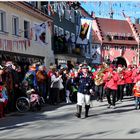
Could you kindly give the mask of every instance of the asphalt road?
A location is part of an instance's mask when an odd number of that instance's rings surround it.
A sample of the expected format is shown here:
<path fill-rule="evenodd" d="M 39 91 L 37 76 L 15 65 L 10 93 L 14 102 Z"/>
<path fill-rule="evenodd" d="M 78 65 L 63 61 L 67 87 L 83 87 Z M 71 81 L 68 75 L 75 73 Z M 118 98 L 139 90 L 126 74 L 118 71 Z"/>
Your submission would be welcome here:
<path fill-rule="evenodd" d="M 135 110 L 134 104 L 134 100 L 132 97 L 128 97 L 121 103 L 117 101 L 116 109 L 110 108 L 109 110 L 107 107 L 107 102 L 105 98 L 104 102 L 91 101 L 91 107 L 89 113 L 90 117 L 84 119 L 84 107 L 82 113 L 82 117 L 80 120 L 73 115 L 76 111 L 76 104 L 61 104 L 58 106 L 53 106 L 47 105 L 39 112 L 34 112 L 20 113 L 16 112 L 6 116 L 5 118 L 0 119 L 0 139 L 32 139 L 88 139 L 92 139 L 97 138 L 101 139 L 110 138 L 116 139 L 123 138 L 140 138 L 140 110 Z"/>

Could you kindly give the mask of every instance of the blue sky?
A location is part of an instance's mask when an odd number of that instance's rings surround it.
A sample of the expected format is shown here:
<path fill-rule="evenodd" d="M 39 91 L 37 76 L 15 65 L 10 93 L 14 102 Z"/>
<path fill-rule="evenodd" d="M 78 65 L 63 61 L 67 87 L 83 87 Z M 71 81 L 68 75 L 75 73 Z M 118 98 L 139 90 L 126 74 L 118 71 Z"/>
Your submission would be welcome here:
<path fill-rule="evenodd" d="M 122 11 L 124 11 L 124 13 L 128 16 L 130 16 L 132 21 L 134 22 L 135 20 L 135 18 L 140 18 L 140 1 L 86 1 L 82 2 L 81 1 L 82 6 L 90 13 L 91 13 L 91 11 L 95 12 L 95 15 L 98 17 L 110 18 L 109 12 L 112 10 L 110 9 L 112 9 L 114 13 L 113 18 L 114 19 L 120 19 L 124 20 L 124 18 L 122 14 Z"/>

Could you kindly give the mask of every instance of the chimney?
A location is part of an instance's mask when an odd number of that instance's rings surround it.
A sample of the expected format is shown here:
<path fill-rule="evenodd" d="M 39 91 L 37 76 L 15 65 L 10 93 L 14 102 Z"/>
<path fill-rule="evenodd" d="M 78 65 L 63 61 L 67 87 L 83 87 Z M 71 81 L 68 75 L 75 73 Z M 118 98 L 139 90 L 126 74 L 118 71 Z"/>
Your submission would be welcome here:
<path fill-rule="evenodd" d="M 136 18 L 135 20 L 135 24 L 139 24 L 139 18 Z"/>

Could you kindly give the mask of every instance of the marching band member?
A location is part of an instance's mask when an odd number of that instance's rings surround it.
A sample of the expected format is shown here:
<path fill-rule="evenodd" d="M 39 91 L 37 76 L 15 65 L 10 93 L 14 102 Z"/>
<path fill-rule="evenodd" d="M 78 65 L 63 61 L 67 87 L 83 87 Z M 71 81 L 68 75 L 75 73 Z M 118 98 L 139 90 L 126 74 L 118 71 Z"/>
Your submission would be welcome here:
<path fill-rule="evenodd" d="M 111 66 L 105 74 L 103 78 L 103 79 L 105 83 L 104 89 L 105 89 L 107 99 L 108 103 L 108 108 L 112 107 L 110 106 L 112 105 L 115 110 L 116 95 L 117 91 L 117 86 L 118 76 L 117 71 L 116 73 L 112 67 Z M 111 100 L 111 94 L 113 98 Z"/>
<path fill-rule="evenodd" d="M 123 68 L 121 64 L 119 64 L 117 70 L 118 76 L 119 78 L 117 82 L 118 86 L 117 95 L 117 102 L 119 99 L 121 103 L 122 102 L 124 94 L 125 80 L 125 73 Z"/>
<path fill-rule="evenodd" d="M 104 84 L 103 77 L 106 69 L 107 68 L 103 66 L 105 65 L 99 65 L 97 69 L 93 74 L 93 76 L 95 87 L 95 92 L 97 96 L 97 101 L 101 101 L 102 103 L 103 99 L 103 90 Z"/>
<path fill-rule="evenodd" d="M 134 85 L 137 81 L 140 76 L 140 63 L 139 66 L 133 70 L 132 76 L 133 84 Z"/>
<path fill-rule="evenodd" d="M 130 65 L 128 65 L 127 69 L 125 71 L 125 76 L 126 90 L 126 94 L 127 96 L 131 96 L 132 94 L 132 87 L 133 89 L 132 82 L 132 66 Z"/>

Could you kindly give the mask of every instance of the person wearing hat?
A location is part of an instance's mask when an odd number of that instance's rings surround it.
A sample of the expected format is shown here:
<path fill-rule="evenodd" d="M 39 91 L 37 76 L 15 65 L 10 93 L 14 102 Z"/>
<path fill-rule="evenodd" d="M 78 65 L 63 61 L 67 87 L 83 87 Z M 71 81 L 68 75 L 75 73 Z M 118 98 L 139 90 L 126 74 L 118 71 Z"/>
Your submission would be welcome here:
<path fill-rule="evenodd" d="M 79 80 L 77 98 L 77 113 L 74 115 L 78 118 L 81 118 L 82 106 L 84 103 L 85 105 L 85 118 L 88 117 L 88 114 L 90 106 L 90 97 L 93 92 L 92 87 L 92 79 L 90 75 L 89 77 L 88 68 L 87 64 L 83 64 L 82 67 L 81 72 L 79 76 Z"/>

